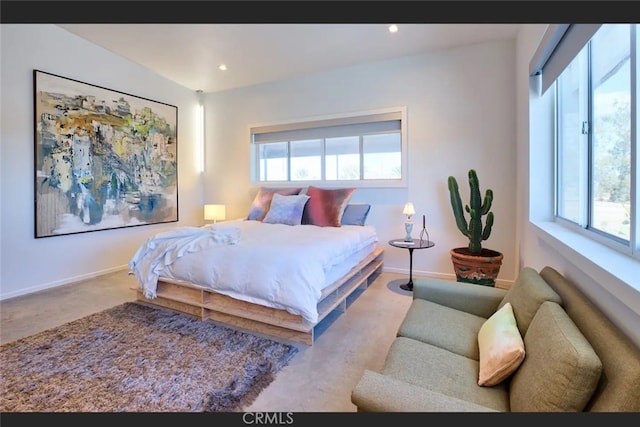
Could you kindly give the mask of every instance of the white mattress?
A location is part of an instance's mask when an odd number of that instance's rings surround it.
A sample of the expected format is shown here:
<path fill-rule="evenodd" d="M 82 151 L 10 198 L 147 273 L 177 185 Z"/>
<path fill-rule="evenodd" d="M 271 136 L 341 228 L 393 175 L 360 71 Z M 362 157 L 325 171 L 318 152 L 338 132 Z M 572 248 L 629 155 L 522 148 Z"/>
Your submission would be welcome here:
<path fill-rule="evenodd" d="M 323 289 L 344 275 L 377 247 L 378 239 L 375 229 L 369 226 L 320 227 L 309 225 L 294 226 L 239 220 L 216 224 L 211 228 L 199 228 L 192 227 L 160 236 L 155 243 L 153 238 L 142 245 L 130 265 L 147 297 L 153 298 L 158 277 L 189 282 L 237 299 L 261 305 L 285 310 L 315 324 L 318 319 L 317 306 Z M 234 236 L 237 241 L 227 245 L 221 237 Z"/>
<path fill-rule="evenodd" d="M 341 263 L 333 266 L 330 270 L 326 272 L 325 283 L 322 289 L 326 288 L 341 278 L 357 265 L 377 248 L 377 242 L 374 242 L 355 253 Z"/>

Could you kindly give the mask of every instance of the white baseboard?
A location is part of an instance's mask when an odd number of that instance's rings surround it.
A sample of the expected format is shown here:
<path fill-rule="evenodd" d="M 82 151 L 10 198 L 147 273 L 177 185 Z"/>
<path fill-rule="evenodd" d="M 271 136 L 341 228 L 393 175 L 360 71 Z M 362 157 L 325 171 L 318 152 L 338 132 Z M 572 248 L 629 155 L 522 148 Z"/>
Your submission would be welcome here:
<path fill-rule="evenodd" d="M 122 265 L 81 275 L 75 276 L 60 280 L 46 283 L 22 289 L 12 292 L 0 294 L 0 301 L 37 292 L 48 289 L 50 289 L 69 284 L 93 278 L 104 275 L 123 270 L 128 269 L 128 265 Z"/>

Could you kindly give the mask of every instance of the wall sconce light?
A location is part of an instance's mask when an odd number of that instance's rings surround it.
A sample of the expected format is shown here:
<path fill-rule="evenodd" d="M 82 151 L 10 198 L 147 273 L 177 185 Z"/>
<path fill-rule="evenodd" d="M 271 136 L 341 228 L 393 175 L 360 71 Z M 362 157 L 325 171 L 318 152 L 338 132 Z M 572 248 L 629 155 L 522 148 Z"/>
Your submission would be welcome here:
<path fill-rule="evenodd" d="M 406 235 L 404 240 L 408 242 L 412 242 L 411 232 L 413 228 L 412 217 L 415 213 L 415 209 L 412 202 L 407 202 L 404 207 L 403 214 L 407 216 L 407 218 L 404 224 L 405 228 Z"/>
<path fill-rule="evenodd" d="M 214 225 L 218 221 L 226 219 L 226 209 L 225 205 L 217 204 L 208 204 L 204 206 L 204 219 L 208 221 L 213 221 Z"/>

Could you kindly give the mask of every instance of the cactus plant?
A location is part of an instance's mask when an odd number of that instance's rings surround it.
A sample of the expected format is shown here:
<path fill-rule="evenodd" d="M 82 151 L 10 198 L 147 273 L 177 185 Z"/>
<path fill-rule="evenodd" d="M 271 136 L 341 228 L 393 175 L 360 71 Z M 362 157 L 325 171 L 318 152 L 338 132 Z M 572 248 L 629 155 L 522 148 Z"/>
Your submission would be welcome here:
<path fill-rule="evenodd" d="M 493 198 L 493 190 L 487 189 L 485 193 L 484 200 L 481 200 L 481 194 L 477 175 L 475 169 L 470 169 L 468 174 L 470 189 L 470 203 L 463 208 L 457 181 L 455 177 L 449 175 L 448 184 L 451 204 L 458 229 L 469 239 L 468 249 L 471 254 L 480 254 L 482 250 L 482 241 L 488 239 L 491 233 L 494 220 L 493 212 L 490 212 Z M 467 222 L 465 211 L 469 214 L 469 221 Z M 486 216 L 484 227 L 481 219 Z"/>

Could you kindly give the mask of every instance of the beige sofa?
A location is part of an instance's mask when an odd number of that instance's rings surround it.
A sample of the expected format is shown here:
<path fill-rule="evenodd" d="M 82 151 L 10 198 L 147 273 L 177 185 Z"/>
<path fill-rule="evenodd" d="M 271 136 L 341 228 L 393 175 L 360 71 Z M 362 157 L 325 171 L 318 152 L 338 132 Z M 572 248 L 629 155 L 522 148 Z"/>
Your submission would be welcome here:
<path fill-rule="evenodd" d="M 387 354 L 384 365 L 380 372 L 366 370 L 352 392 L 351 399 L 359 412 L 571 412 L 579 411 L 640 412 L 640 350 L 626 337 L 572 284 L 550 266 L 538 271 L 525 267 L 509 290 L 463 283 L 425 279 L 414 280 L 413 301 Z M 525 358 L 509 377 L 496 386 L 478 386 L 479 360 L 478 332 L 487 319 L 507 302 L 511 303 L 516 323 L 524 344 Z"/>

